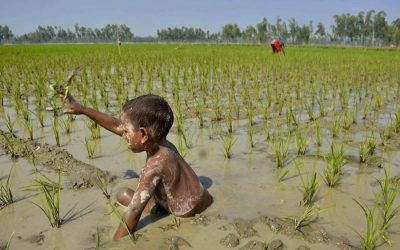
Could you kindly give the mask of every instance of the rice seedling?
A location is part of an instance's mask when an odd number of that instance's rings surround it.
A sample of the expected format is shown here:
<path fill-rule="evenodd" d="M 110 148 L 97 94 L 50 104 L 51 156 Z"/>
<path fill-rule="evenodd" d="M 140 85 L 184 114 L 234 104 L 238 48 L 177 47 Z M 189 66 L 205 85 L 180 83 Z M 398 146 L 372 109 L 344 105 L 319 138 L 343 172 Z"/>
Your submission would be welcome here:
<path fill-rule="evenodd" d="M 365 163 L 367 159 L 370 154 L 369 153 L 369 147 L 368 140 L 369 139 L 365 138 L 361 141 L 359 149 L 359 162 L 361 163 Z"/>
<path fill-rule="evenodd" d="M 48 219 L 52 227 L 56 227 L 58 228 L 62 226 L 63 220 L 60 216 L 60 202 L 62 186 L 62 175 L 61 170 L 58 170 L 58 180 L 56 188 L 51 189 L 46 185 L 39 182 L 40 188 L 41 193 L 40 194 L 41 205 L 34 203 L 44 213 Z"/>
<path fill-rule="evenodd" d="M 30 119 L 29 119 L 25 121 L 25 128 L 27 131 L 30 139 L 33 140 L 33 127 L 32 123 Z"/>
<path fill-rule="evenodd" d="M 268 120 L 264 120 L 263 123 L 263 127 L 264 135 L 266 139 L 266 140 L 270 140 L 271 138 L 270 130 L 269 125 L 269 124 Z"/>
<path fill-rule="evenodd" d="M 391 128 L 389 127 L 385 127 L 387 128 L 383 128 L 379 130 L 380 140 L 381 138 L 381 143 L 383 146 L 386 145 L 387 141 L 391 138 Z"/>
<path fill-rule="evenodd" d="M 353 199 L 360 207 L 363 211 L 366 221 L 366 230 L 363 235 L 361 233 L 356 231 L 356 232 L 361 239 L 361 242 L 363 249 L 367 250 L 371 250 L 375 249 L 384 232 L 379 226 L 378 219 L 376 213 L 377 207 L 375 203 L 371 210 L 366 204 L 363 204 L 358 201 L 354 199 Z"/>
<path fill-rule="evenodd" d="M 305 104 L 305 108 L 306 110 L 310 121 L 313 121 L 317 119 L 318 118 L 313 105 L 306 102 Z"/>
<path fill-rule="evenodd" d="M 107 200 L 110 200 L 111 196 L 107 186 L 108 186 L 108 182 L 105 176 L 103 176 L 99 174 L 97 174 L 97 178 L 95 183 L 97 187 L 101 190 L 103 195 L 104 195 Z"/>
<path fill-rule="evenodd" d="M 52 128 L 55 141 L 57 146 L 60 147 L 60 141 L 59 128 L 58 119 L 56 115 L 53 120 L 53 126 Z"/>
<path fill-rule="evenodd" d="M 326 115 L 325 104 L 321 99 L 322 98 L 318 98 L 317 100 L 319 108 L 319 117 L 324 117 Z"/>
<path fill-rule="evenodd" d="M 277 176 L 277 180 L 278 182 L 282 182 L 288 174 L 289 174 L 290 170 L 286 168 L 280 168 L 280 169 Z"/>
<path fill-rule="evenodd" d="M 6 133 L 1 133 L 1 136 L 3 136 L 5 143 L 5 145 L 6 153 L 9 154 L 12 159 L 18 158 L 19 156 L 19 154 L 16 145 L 15 145 L 13 140 L 8 137 L 10 137 L 14 136 L 13 134 L 9 135 L 5 134 Z"/>
<path fill-rule="evenodd" d="M 13 193 L 11 189 L 10 179 L 11 175 L 11 170 L 10 172 L 5 183 L 4 184 L 2 180 L 0 180 L 0 209 L 5 206 L 10 204 L 13 203 Z"/>
<path fill-rule="evenodd" d="M 317 146 L 321 146 L 322 141 L 322 137 L 320 125 L 320 121 L 318 118 L 315 123 L 316 127 L 315 133 L 315 137 Z"/>
<path fill-rule="evenodd" d="M 337 185 L 340 179 L 340 177 L 342 173 L 342 168 L 345 162 L 344 159 L 344 152 L 343 145 L 341 145 L 340 149 L 336 149 L 333 143 L 332 143 L 330 147 L 330 154 L 327 156 L 325 156 L 326 167 L 324 171 L 323 177 L 325 182 L 329 187 L 333 187 Z"/>
<path fill-rule="evenodd" d="M 297 231 L 301 231 L 301 227 L 302 228 L 309 225 L 316 220 L 320 211 L 318 210 L 320 209 L 315 206 L 306 206 L 305 209 L 299 216 L 289 217 L 287 218 L 293 221 L 293 225 L 295 230 Z"/>
<path fill-rule="evenodd" d="M 115 217 L 122 226 L 123 224 L 123 226 L 127 232 L 130 239 L 133 244 L 136 244 L 136 237 L 134 233 L 134 232 L 131 231 L 126 223 L 124 218 L 122 214 L 118 210 L 111 202 L 107 202 L 109 205 L 111 209 L 111 212 Z"/>
<path fill-rule="evenodd" d="M 365 104 L 363 107 L 362 119 L 365 120 L 366 120 L 368 115 L 370 111 L 370 106 L 369 104 Z"/>
<path fill-rule="evenodd" d="M 300 169 L 299 163 L 296 162 L 296 167 L 301 178 L 302 184 L 302 191 L 303 195 L 301 203 L 303 206 L 307 206 L 312 205 L 313 202 L 315 198 L 315 196 L 318 191 L 319 184 L 317 180 L 317 174 L 315 170 L 315 165 L 312 172 L 310 176 L 309 175 L 305 181 L 303 178 Z"/>
<path fill-rule="evenodd" d="M 340 126 L 339 121 L 336 117 L 332 122 L 332 129 L 331 127 L 332 136 L 333 138 L 337 137 L 340 131 Z"/>
<path fill-rule="evenodd" d="M 281 138 L 278 139 L 273 142 L 273 150 L 276 163 L 278 168 L 279 168 L 283 167 L 288 156 L 289 148 L 290 136 L 290 132 L 287 137 L 286 141 L 285 141 Z"/>
<path fill-rule="evenodd" d="M 43 128 L 44 126 L 44 112 L 40 110 L 36 112 L 36 116 L 38 121 L 39 121 L 40 126 Z"/>
<path fill-rule="evenodd" d="M 380 192 L 377 198 L 377 201 L 381 196 L 382 200 L 381 202 L 382 224 L 381 229 L 386 232 L 399 212 L 399 206 L 395 207 L 395 201 L 399 192 L 399 188 L 398 184 L 391 185 L 390 169 L 391 169 L 389 164 L 388 170 L 384 169 L 384 179 L 381 181 L 377 180 L 380 188 Z"/>
<path fill-rule="evenodd" d="M 7 114 L 5 116 L 6 125 L 9 132 L 9 133 L 14 134 L 14 121 L 12 121 L 10 116 L 11 115 Z"/>
<path fill-rule="evenodd" d="M 371 133 L 371 134 L 368 138 L 368 153 L 369 155 L 373 155 L 377 146 L 377 141 L 373 133 Z"/>
<path fill-rule="evenodd" d="M 399 133 L 400 131 L 400 108 L 398 108 L 395 113 L 394 126 L 394 132 Z"/>
<path fill-rule="evenodd" d="M 353 123 L 352 117 L 351 116 L 351 112 L 349 110 L 345 110 L 347 111 L 343 114 L 341 121 L 342 125 L 342 127 L 346 130 L 350 129 L 350 128 Z"/>
<path fill-rule="evenodd" d="M 220 137 L 223 143 L 224 155 L 226 158 L 230 159 L 232 156 L 232 150 L 234 143 L 235 145 L 236 140 L 233 133 L 222 133 L 221 132 Z"/>
<path fill-rule="evenodd" d="M 248 124 L 247 132 L 249 144 L 250 148 L 254 148 L 255 147 L 254 140 L 254 129 L 252 124 Z"/>
<path fill-rule="evenodd" d="M 62 120 L 62 123 L 60 124 L 63 130 L 66 134 L 70 134 L 72 130 L 72 128 L 73 120 L 69 118 L 73 116 L 69 115 L 67 118 L 67 119 Z"/>
<path fill-rule="evenodd" d="M 300 131 L 298 129 L 295 133 L 295 142 L 297 150 L 297 154 L 300 155 L 304 155 L 306 152 L 308 146 L 308 142 L 307 133 L 306 131 L 304 134 Z"/>
<path fill-rule="evenodd" d="M 94 141 L 91 139 L 86 137 L 84 141 L 84 143 L 88 157 L 89 159 L 93 159 L 94 158 L 94 154 L 96 149 L 96 145 Z"/>

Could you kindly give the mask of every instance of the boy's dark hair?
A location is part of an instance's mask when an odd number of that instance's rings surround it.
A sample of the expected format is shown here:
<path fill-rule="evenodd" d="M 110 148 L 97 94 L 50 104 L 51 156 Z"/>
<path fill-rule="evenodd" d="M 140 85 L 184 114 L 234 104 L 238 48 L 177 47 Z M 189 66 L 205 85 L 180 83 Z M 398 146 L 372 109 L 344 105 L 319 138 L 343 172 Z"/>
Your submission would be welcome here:
<path fill-rule="evenodd" d="M 152 138 L 159 140 L 165 138 L 171 128 L 174 121 L 173 112 L 171 108 L 167 102 L 162 97 L 155 95 L 150 94 L 148 95 L 144 95 L 130 100 L 123 106 L 122 110 L 123 112 L 135 128 L 143 127 L 149 129 Z"/>

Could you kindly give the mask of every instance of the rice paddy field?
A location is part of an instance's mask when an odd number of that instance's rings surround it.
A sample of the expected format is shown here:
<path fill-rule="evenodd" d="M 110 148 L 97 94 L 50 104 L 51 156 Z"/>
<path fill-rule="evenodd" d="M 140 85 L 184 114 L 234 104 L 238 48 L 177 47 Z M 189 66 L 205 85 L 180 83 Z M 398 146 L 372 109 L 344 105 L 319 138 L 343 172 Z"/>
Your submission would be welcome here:
<path fill-rule="evenodd" d="M 0 249 L 284 249 L 400 249 L 399 189 L 400 135 L 400 53 L 398 49 L 343 47 L 286 47 L 286 55 L 273 56 L 269 46 L 251 45 L 125 44 L 121 46 L 83 44 L 79 45 L 34 45 L 0 46 Z M 139 173 L 145 162 L 145 154 L 131 153 L 122 139 L 101 128 L 83 116 L 62 115 L 63 102 L 51 89 L 50 85 L 68 87 L 68 93 L 85 105 L 118 117 L 125 101 L 140 95 L 151 93 L 163 96 L 174 110 L 175 122 L 168 138 L 190 164 L 214 198 L 214 204 L 203 213 L 192 218 L 181 219 L 172 215 L 144 214 L 135 233 L 119 242 L 111 241 L 123 211 L 115 205 L 115 192 L 122 187 L 136 188 Z"/>

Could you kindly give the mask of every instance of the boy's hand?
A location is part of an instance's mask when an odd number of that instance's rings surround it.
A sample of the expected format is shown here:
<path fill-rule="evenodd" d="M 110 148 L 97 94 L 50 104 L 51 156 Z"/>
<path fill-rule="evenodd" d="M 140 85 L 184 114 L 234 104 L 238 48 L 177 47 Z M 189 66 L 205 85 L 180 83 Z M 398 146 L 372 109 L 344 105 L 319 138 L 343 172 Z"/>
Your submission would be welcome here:
<path fill-rule="evenodd" d="M 68 114 L 74 114 L 78 115 L 83 113 L 84 107 L 84 106 L 77 102 L 76 102 L 74 98 L 69 95 L 62 97 L 63 98 L 63 102 L 68 106 L 66 109 L 64 109 L 63 113 Z"/>

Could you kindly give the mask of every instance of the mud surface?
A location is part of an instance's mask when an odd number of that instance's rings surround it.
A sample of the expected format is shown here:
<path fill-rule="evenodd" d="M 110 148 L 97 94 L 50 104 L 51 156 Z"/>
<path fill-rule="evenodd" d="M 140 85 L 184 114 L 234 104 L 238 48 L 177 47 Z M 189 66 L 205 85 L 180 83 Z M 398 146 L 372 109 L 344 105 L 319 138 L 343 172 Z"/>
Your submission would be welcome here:
<path fill-rule="evenodd" d="M 53 170 L 61 170 L 64 175 L 65 173 L 68 177 L 66 184 L 67 187 L 77 189 L 88 188 L 94 186 L 97 180 L 98 176 L 109 178 L 109 173 L 76 159 L 69 153 L 67 151 L 55 146 L 51 146 L 44 143 L 39 143 L 34 140 L 23 138 L 19 138 L 12 134 L 0 130 L 0 146 L 4 151 L 7 154 L 14 158 L 22 157 L 30 159 L 35 164 L 40 164 Z"/>

